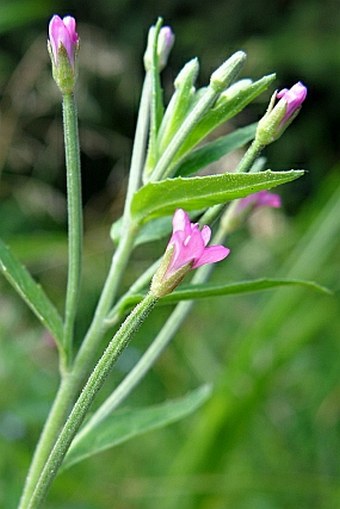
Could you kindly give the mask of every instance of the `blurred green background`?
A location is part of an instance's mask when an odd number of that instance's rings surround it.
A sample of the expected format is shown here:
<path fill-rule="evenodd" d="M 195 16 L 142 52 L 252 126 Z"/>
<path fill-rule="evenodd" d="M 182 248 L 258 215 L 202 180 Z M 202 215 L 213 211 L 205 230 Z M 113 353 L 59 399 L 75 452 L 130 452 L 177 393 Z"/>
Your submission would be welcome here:
<path fill-rule="evenodd" d="M 121 212 L 143 70 L 141 61 L 148 26 L 161 14 L 177 35 L 168 68 L 163 72 L 165 93 L 168 98 L 173 80 L 181 66 L 194 55 L 201 58 L 200 84 L 205 84 L 212 70 L 237 48 L 249 53 L 243 76 L 256 78 L 276 70 L 278 89 L 303 80 L 310 92 L 299 117 L 279 141 L 267 148 L 268 166 L 273 169 L 306 168 L 306 177 L 281 189 L 285 210 L 259 212 L 243 231 L 228 240 L 233 256 L 215 270 L 214 280 L 225 281 L 278 275 L 313 279 L 335 290 L 334 297 L 293 289 L 199 303 L 175 340 L 126 404 L 136 406 L 176 397 L 205 382 L 214 382 L 213 399 L 195 414 L 177 425 L 138 438 L 70 469 L 57 479 L 46 507 L 62 509 L 175 509 L 227 509 L 336 508 L 340 506 L 340 329 L 338 296 L 340 192 L 339 163 L 340 16 L 338 1 L 295 0 L 265 1 L 216 0 L 212 5 L 193 0 L 68 2 L 47 0 L 2 0 L 0 7 L 0 170 L 2 177 L 0 192 L 0 234 L 30 269 L 62 311 L 66 275 L 65 186 L 59 93 L 51 79 L 45 42 L 47 22 L 53 13 L 77 17 L 81 39 L 80 72 L 77 96 L 80 119 L 86 235 L 85 281 L 78 327 L 79 339 L 90 319 L 113 250 L 107 231 Z M 52 342 L 9 286 L 0 280 L 0 507 L 15 508 L 29 460 L 57 385 L 57 361 Z M 128 352 L 122 357 L 106 391 L 133 365 L 170 311 L 162 308 L 149 320 Z M 125 284 L 129 283 L 162 249 L 152 245 L 137 250 Z M 230 127 L 238 127 L 257 120 L 266 108 L 270 93 L 243 111 Z"/>

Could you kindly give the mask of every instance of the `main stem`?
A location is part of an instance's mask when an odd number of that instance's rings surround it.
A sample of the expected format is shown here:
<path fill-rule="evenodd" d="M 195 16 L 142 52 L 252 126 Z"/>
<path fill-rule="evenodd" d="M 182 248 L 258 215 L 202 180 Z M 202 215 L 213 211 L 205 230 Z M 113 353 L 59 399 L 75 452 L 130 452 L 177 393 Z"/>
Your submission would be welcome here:
<path fill-rule="evenodd" d="M 72 441 L 83 421 L 96 395 L 103 385 L 119 355 L 127 345 L 131 337 L 137 330 L 155 305 L 157 300 L 153 295 L 148 294 L 136 307 L 126 319 L 109 344 L 107 348 L 90 376 L 60 434 L 39 478 L 27 509 L 37 509 L 45 498 L 50 486 L 56 475 L 66 453 Z"/>
<path fill-rule="evenodd" d="M 67 183 L 68 217 L 68 276 L 65 309 L 64 338 L 64 345 L 66 356 L 66 368 L 70 365 L 72 357 L 72 349 L 74 326 L 79 296 L 81 272 L 83 228 L 81 186 L 79 137 L 76 106 L 73 94 L 63 94 L 63 112 L 64 134 L 66 167 Z"/>
<path fill-rule="evenodd" d="M 31 496 L 35 488 L 38 479 L 55 442 L 59 432 L 78 393 L 86 376 L 87 376 L 94 362 L 94 356 L 104 329 L 104 321 L 109 311 L 112 304 L 112 300 L 119 284 L 119 273 L 125 268 L 134 238 L 133 234 L 130 234 L 120 241 L 118 248 L 113 257 L 111 267 L 98 304 L 94 318 L 76 358 L 73 366 L 69 372 L 64 375 L 55 400 L 48 417 L 36 448 L 26 481 L 24 491 L 20 502 L 19 509 L 26 509 Z"/>
<path fill-rule="evenodd" d="M 69 367 L 72 359 L 72 349 L 74 325 L 78 302 L 81 273 L 83 226 L 82 211 L 80 165 L 80 156 L 77 111 L 73 94 L 63 94 L 63 113 L 65 156 L 67 181 L 68 225 L 68 275 L 66 295 L 64 331 L 63 343 L 65 355 L 61 360 L 62 380 L 54 402 L 36 448 L 27 477 L 19 508 L 26 507 L 29 499 L 33 492 L 37 480 L 67 413 L 78 389 L 78 385 L 69 371 Z"/>
<path fill-rule="evenodd" d="M 135 232 L 133 227 L 130 223 L 130 206 L 133 195 L 140 183 L 140 175 L 143 167 L 149 120 L 150 88 L 150 76 L 147 75 L 143 87 L 138 116 L 130 170 L 127 198 L 124 211 L 124 227 L 119 245 L 113 256 L 111 265 L 93 320 L 75 360 L 73 367 L 64 373 L 58 392 L 47 419 L 40 437 L 29 469 L 20 503 L 19 509 L 26 509 L 44 465 L 51 451 L 60 430 L 80 389 L 85 378 L 88 374 L 94 360 L 99 341 L 102 336 L 104 321 L 112 305 L 119 283 L 122 272 L 126 265 L 133 246 Z M 65 96 L 63 110 L 66 118 L 65 127 L 68 133 L 73 132 L 78 136 L 77 122 L 75 117 L 76 111 L 73 96 Z M 66 150 L 66 161 L 68 162 L 79 146 L 78 140 L 71 142 L 71 147 Z M 65 336 L 71 331 L 72 315 L 68 314 L 68 325 L 65 329 Z M 73 210 L 77 210 L 75 197 L 74 196 Z M 65 143 L 71 139 L 65 134 Z M 70 299 L 74 294 L 71 290 L 68 294 Z M 79 233 L 78 238 L 81 242 L 81 234 Z M 81 211 L 77 219 L 81 219 Z"/>

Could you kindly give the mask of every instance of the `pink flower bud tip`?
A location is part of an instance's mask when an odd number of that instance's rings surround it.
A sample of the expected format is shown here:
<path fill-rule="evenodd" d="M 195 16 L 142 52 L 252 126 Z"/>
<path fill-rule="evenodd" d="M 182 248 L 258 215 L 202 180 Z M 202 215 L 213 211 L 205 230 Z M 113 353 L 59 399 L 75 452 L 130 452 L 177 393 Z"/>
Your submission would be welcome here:
<path fill-rule="evenodd" d="M 49 24 L 49 39 L 51 46 L 55 63 L 57 66 L 58 60 L 58 53 L 61 47 L 64 47 L 71 65 L 74 66 L 75 54 L 79 40 L 76 30 L 76 22 L 74 18 L 70 16 L 66 16 L 62 20 L 58 15 L 54 15 Z"/>
<path fill-rule="evenodd" d="M 294 113 L 299 109 L 306 98 L 307 94 L 307 88 L 300 82 L 298 82 L 289 89 L 283 89 L 277 93 L 276 97 L 282 101 L 286 102 L 286 110 L 285 115 L 282 121 L 282 123 L 288 122 L 286 121 L 291 118 Z"/>
<path fill-rule="evenodd" d="M 213 263 L 220 261 L 227 257 L 230 251 L 229 249 L 221 245 L 214 245 L 207 247 L 209 241 L 211 236 L 211 230 L 209 226 L 205 226 L 200 230 L 198 223 L 191 223 L 188 215 L 183 209 L 177 209 L 173 217 L 173 232 L 169 242 L 168 247 L 173 247 L 174 251 L 169 265 L 166 272 L 166 276 L 169 276 L 187 264 L 191 264 L 191 268 L 194 269 L 206 264 Z"/>
<path fill-rule="evenodd" d="M 243 210 L 247 208 L 255 208 L 264 207 L 281 208 L 281 197 L 277 194 L 264 190 L 255 193 L 250 195 L 240 200 L 239 205 L 239 210 Z"/>

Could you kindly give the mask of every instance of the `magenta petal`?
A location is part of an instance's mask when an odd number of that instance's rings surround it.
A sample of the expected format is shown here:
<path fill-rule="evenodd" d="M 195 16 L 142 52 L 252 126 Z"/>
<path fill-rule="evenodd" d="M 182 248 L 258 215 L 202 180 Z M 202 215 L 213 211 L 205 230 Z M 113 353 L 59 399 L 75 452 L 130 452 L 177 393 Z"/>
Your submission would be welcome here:
<path fill-rule="evenodd" d="M 77 44 L 79 37 L 78 39 L 78 35 L 76 31 L 76 22 L 74 18 L 70 16 L 67 16 L 63 18 L 63 22 L 69 33 L 70 37 L 71 40 L 73 44 Z"/>
<path fill-rule="evenodd" d="M 291 117 L 301 106 L 307 95 L 307 88 L 300 82 L 299 82 L 289 89 L 284 89 L 277 93 L 277 98 L 286 102 L 286 111 L 285 115 L 284 120 L 285 121 Z"/>
<path fill-rule="evenodd" d="M 265 206 L 270 207 L 277 208 L 281 207 L 281 199 L 279 195 L 264 190 L 254 194 L 253 195 L 255 199 L 253 203 L 256 207 L 260 207 Z"/>
<path fill-rule="evenodd" d="M 270 207 L 277 208 L 281 207 L 281 200 L 280 196 L 274 193 L 264 190 L 255 193 L 250 195 L 240 200 L 237 209 L 241 211 L 249 207 L 256 208 L 264 206 Z"/>
<path fill-rule="evenodd" d="M 170 265 L 167 271 L 169 273 L 173 272 L 185 265 L 192 262 L 200 257 L 204 250 L 204 245 L 201 233 L 197 227 L 193 229 L 193 230 L 191 235 L 187 236 L 183 242 L 182 232 L 175 232 L 172 237 L 171 243 L 174 247 L 174 254 Z"/>
<path fill-rule="evenodd" d="M 204 243 L 204 247 L 205 245 L 206 247 L 209 242 L 211 237 L 211 230 L 209 226 L 206 225 L 202 227 L 201 234 Z"/>
<path fill-rule="evenodd" d="M 191 229 L 191 226 L 190 219 L 187 213 L 182 209 L 177 209 L 174 214 L 172 222 L 173 226 L 173 232 L 181 231 L 186 232 L 186 234 L 190 233 Z"/>
<path fill-rule="evenodd" d="M 197 268 L 205 264 L 214 263 L 222 260 L 228 256 L 231 250 L 221 245 L 214 245 L 209 247 L 205 248 L 200 258 L 195 261 L 192 268 Z"/>
<path fill-rule="evenodd" d="M 63 20 L 58 16 L 54 15 L 51 20 L 49 26 L 49 38 L 52 49 L 53 54 L 56 65 L 58 60 L 58 52 L 61 45 L 65 48 L 68 57 L 71 64 L 74 64 L 75 53 L 76 47 L 78 40 L 78 35 L 76 31 L 76 23 L 75 19 L 70 16 L 65 17 Z"/>
<path fill-rule="evenodd" d="M 201 233 L 198 227 L 194 227 L 190 235 L 186 238 L 181 247 L 181 262 L 182 260 L 181 266 L 200 257 L 205 248 Z"/>
<path fill-rule="evenodd" d="M 57 55 L 60 39 L 60 34 L 63 33 L 63 32 L 65 28 L 61 19 L 58 15 L 54 15 L 51 20 L 49 24 L 49 41 L 50 41 L 55 61 L 56 59 L 57 61 Z"/>

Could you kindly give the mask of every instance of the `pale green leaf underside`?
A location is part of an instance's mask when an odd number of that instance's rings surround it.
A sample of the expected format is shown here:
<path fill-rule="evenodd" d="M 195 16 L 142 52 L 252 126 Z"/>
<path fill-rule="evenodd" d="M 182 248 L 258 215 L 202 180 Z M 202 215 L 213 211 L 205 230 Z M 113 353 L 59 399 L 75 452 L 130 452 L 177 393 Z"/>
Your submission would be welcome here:
<path fill-rule="evenodd" d="M 296 179 L 303 175 L 303 170 L 296 170 L 275 172 L 266 169 L 266 171 L 254 174 L 238 174 L 228 173 L 201 177 L 185 178 L 180 177 L 147 184 L 134 194 L 131 206 L 132 217 L 139 224 L 155 217 L 173 214 L 176 208 L 182 208 L 188 211 L 203 209 L 210 206 L 221 204 L 231 200 L 244 197 L 264 189 L 269 189 Z"/>
<path fill-rule="evenodd" d="M 56 309 L 43 290 L 40 285 L 36 283 L 28 271 L 19 261 L 5 244 L 0 239 L 0 268 L 3 274 L 9 282 L 28 305 L 40 321 L 49 331 L 60 347 L 62 343 L 63 329 L 62 320 Z"/>
<path fill-rule="evenodd" d="M 143 433 L 160 428 L 177 421 L 193 412 L 207 400 L 211 392 L 210 386 L 202 386 L 180 399 L 165 402 L 161 404 L 144 408 L 123 410 L 115 412 L 89 430 L 78 439 L 76 438 L 65 458 L 62 469 L 65 469 L 95 454 L 122 443 Z"/>

